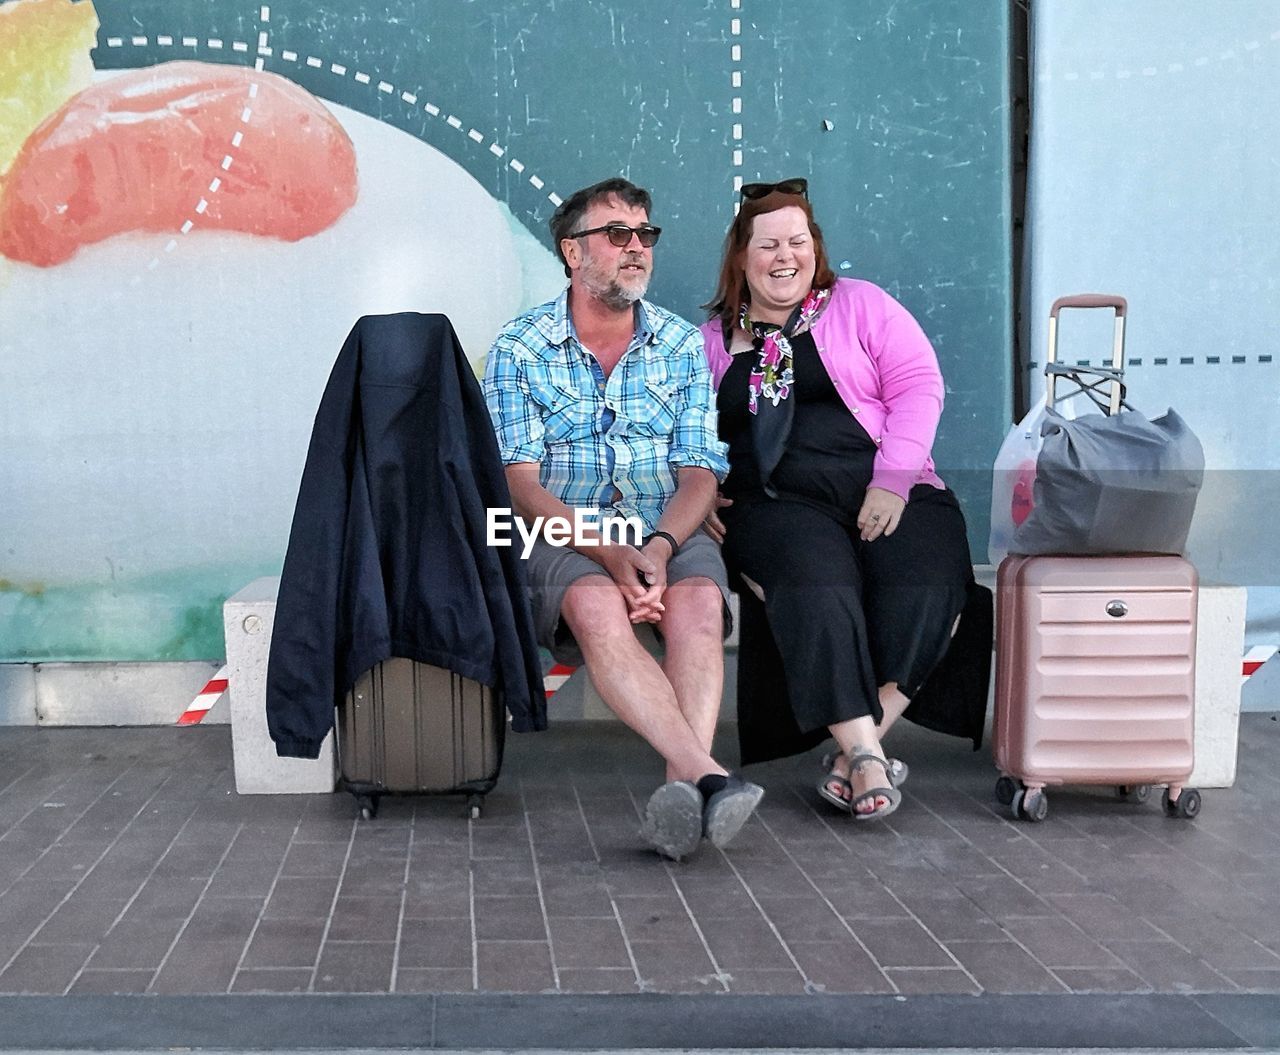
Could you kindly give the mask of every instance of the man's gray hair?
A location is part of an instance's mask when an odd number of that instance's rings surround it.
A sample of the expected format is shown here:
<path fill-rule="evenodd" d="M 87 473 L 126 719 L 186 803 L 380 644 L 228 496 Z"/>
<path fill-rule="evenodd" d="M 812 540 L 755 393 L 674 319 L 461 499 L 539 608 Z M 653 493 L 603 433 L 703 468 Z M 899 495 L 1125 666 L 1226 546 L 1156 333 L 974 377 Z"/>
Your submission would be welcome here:
<path fill-rule="evenodd" d="M 554 248 L 564 267 L 566 276 L 571 276 L 572 270 L 567 263 L 560 243 L 580 228 L 589 206 L 600 200 L 617 197 L 625 206 L 642 208 L 649 214 L 652 205 L 650 193 L 621 177 L 614 177 L 577 191 L 568 198 L 556 209 L 549 222 Z"/>

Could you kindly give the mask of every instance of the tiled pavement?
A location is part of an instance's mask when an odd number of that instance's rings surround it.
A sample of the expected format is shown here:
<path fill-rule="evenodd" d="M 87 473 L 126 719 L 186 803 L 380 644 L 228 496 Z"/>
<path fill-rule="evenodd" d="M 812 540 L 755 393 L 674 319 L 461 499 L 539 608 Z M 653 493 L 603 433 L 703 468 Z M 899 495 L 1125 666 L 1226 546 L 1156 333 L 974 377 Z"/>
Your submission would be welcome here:
<path fill-rule="evenodd" d="M 663 863 L 636 838 L 638 809 L 660 776 L 654 760 L 633 736 L 612 722 L 563 723 L 548 733 L 510 737 L 503 777 L 479 821 L 466 820 L 459 799 L 385 799 L 376 821 L 359 821 L 350 796 L 240 797 L 233 791 L 229 728 L 0 729 L 0 994 L 446 993 L 461 992 L 856 994 L 1280 993 L 1280 768 L 1280 722 L 1255 713 L 1243 719 L 1240 778 L 1235 790 L 1205 791 L 1203 812 L 1193 823 L 1164 818 L 1157 802 L 1126 805 L 1104 791 L 1053 792 L 1049 819 L 1038 825 L 1011 822 L 992 799 L 993 771 L 988 754 L 909 726 L 889 743 L 913 768 L 902 809 L 882 823 L 856 824 L 831 812 L 813 795 L 814 755 L 751 770 L 769 791 L 758 816 L 725 855 L 706 847 L 688 864 Z"/>

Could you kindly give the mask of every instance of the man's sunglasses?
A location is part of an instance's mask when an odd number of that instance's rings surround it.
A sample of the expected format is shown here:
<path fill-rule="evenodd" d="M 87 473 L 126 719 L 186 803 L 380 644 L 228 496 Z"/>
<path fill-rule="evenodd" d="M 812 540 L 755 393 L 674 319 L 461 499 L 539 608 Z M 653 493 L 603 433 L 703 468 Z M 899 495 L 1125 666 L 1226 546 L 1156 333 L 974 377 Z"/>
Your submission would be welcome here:
<path fill-rule="evenodd" d="M 741 188 L 741 197 L 746 200 L 754 200 L 762 198 L 775 191 L 781 193 L 791 195 L 801 195 L 808 201 L 808 184 L 806 178 L 790 178 L 774 183 L 757 182 L 744 184 Z"/>
<path fill-rule="evenodd" d="M 624 248 L 630 244 L 633 235 L 638 239 L 642 247 L 648 248 L 657 244 L 662 228 L 648 224 L 633 227 L 620 223 L 611 223 L 600 227 L 584 230 L 568 235 L 569 238 L 581 238 L 597 233 L 605 233 L 613 247 Z"/>

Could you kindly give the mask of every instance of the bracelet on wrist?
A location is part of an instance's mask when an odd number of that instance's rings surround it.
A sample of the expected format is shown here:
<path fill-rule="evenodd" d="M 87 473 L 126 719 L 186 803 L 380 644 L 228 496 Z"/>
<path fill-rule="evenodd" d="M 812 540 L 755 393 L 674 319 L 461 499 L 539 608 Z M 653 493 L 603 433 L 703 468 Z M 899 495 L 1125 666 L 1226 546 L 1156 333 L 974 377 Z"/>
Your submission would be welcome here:
<path fill-rule="evenodd" d="M 674 557 L 679 549 L 679 544 L 671 534 L 665 531 L 658 530 L 649 534 L 643 541 L 642 548 L 655 538 L 663 538 L 668 544 L 671 551 L 670 556 Z"/>

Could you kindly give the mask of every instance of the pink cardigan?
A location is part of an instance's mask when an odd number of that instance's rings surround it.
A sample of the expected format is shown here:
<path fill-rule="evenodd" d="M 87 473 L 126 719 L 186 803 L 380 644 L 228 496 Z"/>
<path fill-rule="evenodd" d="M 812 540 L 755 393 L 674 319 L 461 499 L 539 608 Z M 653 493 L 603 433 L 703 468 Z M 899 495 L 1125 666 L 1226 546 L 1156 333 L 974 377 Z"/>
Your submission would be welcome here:
<path fill-rule="evenodd" d="M 819 355 L 844 403 L 878 445 L 870 486 L 886 489 L 906 499 L 913 485 L 924 482 L 938 488 L 945 486 L 935 472 L 930 453 L 943 405 L 944 387 L 936 356 L 926 335 L 911 314 L 884 290 L 867 281 L 839 278 L 829 305 L 811 328 Z M 707 360 L 717 389 L 730 361 L 718 318 L 701 326 Z"/>

